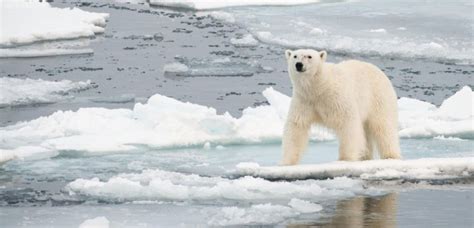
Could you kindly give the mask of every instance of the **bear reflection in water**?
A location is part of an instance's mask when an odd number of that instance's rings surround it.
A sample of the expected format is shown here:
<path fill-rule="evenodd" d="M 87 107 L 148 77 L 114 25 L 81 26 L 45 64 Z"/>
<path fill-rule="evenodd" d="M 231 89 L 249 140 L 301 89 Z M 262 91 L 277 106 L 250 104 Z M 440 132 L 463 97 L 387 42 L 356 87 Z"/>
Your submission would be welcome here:
<path fill-rule="evenodd" d="M 382 227 L 386 228 L 397 227 L 396 221 L 398 194 L 396 193 L 391 193 L 387 195 L 379 197 L 357 197 L 350 199 L 341 201 L 337 204 L 334 216 L 327 220 L 322 218 L 323 222 L 314 223 L 296 224 L 287 225 L 289 227 L 295 228 L 304 227 L 326 227 L 330 228 L 335 227 L 353 228 L 372 227 Z"/>

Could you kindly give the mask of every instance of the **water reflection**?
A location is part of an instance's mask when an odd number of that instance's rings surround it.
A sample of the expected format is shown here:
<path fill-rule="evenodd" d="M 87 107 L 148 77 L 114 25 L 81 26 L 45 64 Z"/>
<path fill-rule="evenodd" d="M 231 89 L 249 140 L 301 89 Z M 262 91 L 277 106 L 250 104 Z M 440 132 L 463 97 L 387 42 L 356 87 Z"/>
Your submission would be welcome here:
<path fill-rule="evenodd" d="M 309 224 L 295 224 L 287 226 L 292 228 L 301 227 L 329 227 L 327 228 L 336 227 L 352 228 L 367 227 L 396 227 L 396 219 L 398 195 L 397 193 L 392 193 L 379 197 L 358 197 L 347 200 L 343 200 L 336 205 L 335 215 L 326 221 Z"/>

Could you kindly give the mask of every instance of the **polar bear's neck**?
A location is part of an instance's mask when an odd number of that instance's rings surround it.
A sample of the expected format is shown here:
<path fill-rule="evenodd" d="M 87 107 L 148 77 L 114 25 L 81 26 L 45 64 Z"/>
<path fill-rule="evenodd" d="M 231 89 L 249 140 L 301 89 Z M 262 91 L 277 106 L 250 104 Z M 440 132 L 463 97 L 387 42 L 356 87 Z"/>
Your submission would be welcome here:
<path fill-rule="evenodd" d="M 332 77 L 330 77 L 334 68 L 335 64 L 331 63 L 323 63 L 318 71 L 313 75 L 305 75 L 302 77 L 292 77 L 293 87 L 293 97 L 299 98 L 305 100 L 317 99 L 319 97 L 330 92 L 332 81 Z"/>

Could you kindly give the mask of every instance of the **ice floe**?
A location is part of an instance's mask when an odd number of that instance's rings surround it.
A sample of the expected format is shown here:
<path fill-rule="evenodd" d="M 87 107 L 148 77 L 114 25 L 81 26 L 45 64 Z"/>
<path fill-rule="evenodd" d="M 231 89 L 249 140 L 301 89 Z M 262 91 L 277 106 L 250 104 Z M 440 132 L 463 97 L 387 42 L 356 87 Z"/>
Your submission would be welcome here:
<path fill-rule="evenodd" d="M 321 199 L 350 197 L 356 194 L 380 194 L 379 191 L 367 189 L 363 186 L 361 181 L 343 177 L 326 180 L 309 180 L 290 182 L 274 182 L 249 176 L 236 179 L 229 179 L 221 177 L 208 177 L 195 174 L 186 174 L 156 169 L 157 170 L 144 170 L 140 173 L 119 174 L 106 180 L 101 180 L 97 178 L 87 179 L 77 179 L 66 185 L 66 190 L 72 195 L 85 195 L 92 198 L 118 202 L 127 202 L 148 200 L 173 201 L 209 201 L 221 200 L 254 202 L 260 200 L 285 200 L 289 201 L 296 196 L 303 200 L 308 199 L 314 200 Z M 299 211 L 316 210 L 317 205 L 293 200 L 291 205 Z"/>
<path fill-rule="evenodd" d="M 229 57 L 213 59 L 203 59 L 187 58 L 178 56 L 174 58 L 179 62 L 177 62 L 166 64 L 163 69 L 166 76 L 193 77 L 248 77 L 252 76 L 256 73 L 267 73 L 274 70 L 261 65 L 255 61 L 231 61 Z M 240 38 L 238 42 L 243 42 Z M 246 40 L 245 42 L 250 41 Z"/>
<path fill-rule="evenodd" d="M 48 40 L 67 39 L 82 37 L 91 37 L 98 33 L 104 32 L 104 28 L 108 14 L 104 13 L 95 13 L 89 12 L 76 8 L 66 8 L 64 9 L 53 7 L 47 2 L 31 1 L 3 0 L 1 9 L 2 29 L 0 36 L 0 46 L 11 46 L 30 43 L 38 41 Z"/>
<path fill-rule="evenodd" d="M 124 151 L 132 151 L 143 146 L 154 148 L 164 148 L 197 146 L 202 147 L 209 143 L 216 145 L 239 144 L 251 144 L 275 142 L 280 142 L 284 123 L 291 98 L 271 88 L 267 88 L 263 94 L 270 104 L 253 108 L 249 107 L 243 110 L 241 118 L 236 118 L 227 113 L 218 114 L 214 108 L 180 101 L 157 94 L 149 98 L 145 104 L 138 103 L 131 109 L 83 108 L 76 111 L 58 111 L 48 116 L 25 122 L 21 122 L 0 128 L 0 137 L 3 160 L 17 158 L 29 158 L 23 154 L 33 155 L 36 149 L 36 156 L 43 157 L 39 154 L 53 154 L 59 151 L 78 151 L 96 153 Z M 465 87 L 448 99 L 438 108 L 432 104 L 414 99 L 404 98 L 399 99 L 399 110 L 400 136 L 404 138 L 434 137 L 439 136 L 467 139 L 474 139 L 473 116 L 472 111 L 473 93 L 470 87 Z M 315 141 L 334 140 L 334 135 L 329 131 L 321 127 L 314 126 L 311 131 L 310 138 Z M 28 153 L 22 153 L 26 149 Z"/>
<path fill-rule="evenodd" d="M 210 218 L 208 224 L 215 226 L 225 226 L 248 225 L 266 225 L 279 223 L 291 217 L 297 216 L 299 213 L 291 207 L 280 205 L 275 205 L 269 203 L 265 204 L 259 204 L 253 205 L 249 208 L 231 207 L 223 207 L 217 214 Z"/>
<path fill-rule="evenodd" d="M 237 172 L 241 175 L 246 176 L 248 175 L 273 180 L 317 179 L 321 179 L 332 178 L 342 176 L 359 177 L 365 180 L 389 180 L 393 179 L 414 180 L 430 180 L 456 178 L 472 178 L 474 175 L 474 157 L 464 157 L 462 158 L 425 158 L 410 160 L 374 160 L 355 162 L 338 161 L 324 164 L 288 166 L 262 167 L 255 163 L 241 163 L 237 165 Z"/>
<path fill-rule="evenodd" d="M 253 47 L 258 45 L 258 41 L 250 34 L 248 34 L 240 38 L 232 38 L 230 43 L 237 47 Z"/>
<path fill-rule="evenodd" d="M 40 79 L 30 79 L 28 78 L 24 79 L 1 77 L 0 80 L 0 108 L 3 107 L 24 105 L 53 103 L 73 97 L 69 93 L 85 90 L 93 87 L 90 80 L 85 81 L 73 82 L 68 80 L 54 81 L 48 81 Z"/>
<path fill-rule="evenodd" d="M 0 58 L 21 58 L 44 57 L 50 56 L 69 55 L 93 54 L 94 52 L 92 49 L 88 48 L 77 49 L 63 48 L 41 49 L 34 49 L 14 48 L 7 48 L 3 49 L 0 49 Z"/>
<path fill-rule="evenodd" d="M 290 1 L 284 0 L 213 0 L 209 1 L 191 0 L 150 0 L 150 4 L 153 5 L 170 7 L 183 8 L 197 10 L 207 10 L 211 9 L 231 7 L 246 6 L 277 6 L 300 5 L 305 4 L 316 3 L 320 0 L 294 0 Z"/>

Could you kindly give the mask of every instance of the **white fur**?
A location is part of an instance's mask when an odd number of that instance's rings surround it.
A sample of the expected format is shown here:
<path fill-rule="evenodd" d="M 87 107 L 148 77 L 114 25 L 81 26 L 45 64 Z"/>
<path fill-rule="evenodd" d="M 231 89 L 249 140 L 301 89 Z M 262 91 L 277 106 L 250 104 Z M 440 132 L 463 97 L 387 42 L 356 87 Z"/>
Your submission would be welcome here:
<path fill-rule="evenodd" d="M 325 62 L 327 54 L 325 51 L 306 50 L 286 51 L 286 54 L 288 64 L 288 70 L 293 86 L 293 93 L 283 137 L 283 156 L 282 165 L 293 165 L 298 163 L 308 141 L 308 133 L 312 124 L 319 124 L 334 130 L 339 140 L 339 160 L 351 161 L 372 159 L 374 144 L 377 148 L 382 159 L 400 159 L 400 154 L 398 130 L 397 96 L 389 80 L 380 69 L 369 63 L 353 60 L 345 61 L 335 64 Z M 304 64 L 303 72 L 297 72 L 295 65 L 298 61 Z"/>

